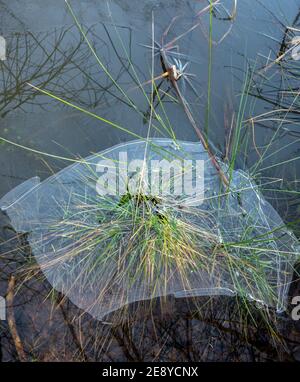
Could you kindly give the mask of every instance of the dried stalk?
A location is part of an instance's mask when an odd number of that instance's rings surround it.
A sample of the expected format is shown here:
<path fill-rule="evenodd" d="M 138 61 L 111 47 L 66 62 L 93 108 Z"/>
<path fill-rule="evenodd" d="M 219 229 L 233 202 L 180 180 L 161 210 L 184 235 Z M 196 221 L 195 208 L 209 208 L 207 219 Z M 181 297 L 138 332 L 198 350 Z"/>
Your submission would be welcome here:
<path fill-rule="evenodd" d="M 178 98 L 182 105 L 186 114 L 198 137 L 204 148 L 207 152 L 213 165 L 217 171 L 224 185 L 227 187 L 229 186 L 229 181 L 220 166 L 215 156 L 212 152 L 207 141 L 200 130 L 195 121 L 193 117 L 187 102 L 184 97 L 183 97 L 177 84 L 177 79 L 174 74 L 174 70 L 173 66 L 169 63 L 164 49 L 161 49 L 161 52 L 160 52 L 163 65 L 169 73 L 168 77 L 177 94 Z"/>

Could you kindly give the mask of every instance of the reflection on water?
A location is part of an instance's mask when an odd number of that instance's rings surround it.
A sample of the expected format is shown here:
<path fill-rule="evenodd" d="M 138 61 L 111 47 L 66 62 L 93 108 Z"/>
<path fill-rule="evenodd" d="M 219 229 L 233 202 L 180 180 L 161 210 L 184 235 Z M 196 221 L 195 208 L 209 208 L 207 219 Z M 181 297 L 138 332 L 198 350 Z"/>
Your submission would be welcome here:
<path fill-rule="evenodd" d="M 178 83 L 199 127 L 208 131 L 212 147 L 225 161 L 231 153 L 232 127 L 243 123 L 237 167 L 247 168 L 263 186 L 264 192 L 286 221 L 295 221 L 299 216 L 299 160 L 300 156 L 299 115 L 299 63 L 291 55 L 290 42 L 300 34 L 300 1 L 271 0 L 259 1 L 239 0 L 235 16 L 234 0 L 224 0 L 215 8 L 211 20 L 208 12 L 201 13 L 208 5 L 207 1 L 114 0 L 100 3 L 94 0 L 82 2 L 75 0 L 70 3 L 86 34 L 90 47 L 63 2 L 56 0 L 47 3 L 40 1 L 1 0 L 0 5 L 0 34 L 6 38 L 6 61 L 0 61 L 0 137 L 7 139 L 0 141 L 0 197 L 27 178 L 37 175 L 45 178 L 69 163 L 50 156 L 73 158 L 100 151 L 117 143 L 133 139 L 129 132 L 117 130 L 96 119 L 31 88 L 28 83 L 51 92 L 57 97 L 120 125 L 133 133 L 146 137 L 150 114 L 149 103 L 143 92 L 149 97 L 151 93 L 151 55 L 154 50 L 154 76 L 161 95 L 161 101 L 153 99 L 159 113 L 166 113 L 177 139 L 197 141 L 196 136 L 176 98 L 169 82 L 159 77 L 164 70 L 159 54 L 159 48 L 171 46 L 167 56 L 173 64 L 185 71 L 185 76 Z M 33 315 L 30 300 L 35 308 L 47 293 L 47 287 L 32 280 L 21 298 L 25 308 L 19 309 L 17 319 L 26 327 L 34 328 L 27 339 L 27 354 L 34 358 L 54 359 L 64 352 L 65 359 L 99 359 L 181 359 L 218 359 L 221 348 L 214 357 L 210 351 L 220 335 L 216 328 L 190 317 L 185 322 L 177 312 L 186 345 L 178 344 L 169 333 L 177 326 L 176 320 L 168 322 L 169 327 L 159 335 L 165 342 L 153 348 L 153 355 L 141 355 L 133 345 L 132 333 L 120 328 L 106 337 L 86 339 L 91 331 L 108 332 L 107 327 L 97 329 L 88 319 L 71 320 L 78 314 L 67 302 L 54 309 L 61 296 L 54 296 L 38 318 Z M 248 354 L 247 359 L 259 357 L 271 359 L 270 348 L 258 349 L 256 343 L 242 352 L 227 348 L 229 358 L 237 357 L 238 353 Z M 45 351 L 50 334 L 54 345 L 65 325 L 69 328 L 54 355 Z M 6 338 L 4 330 L 2 345 L 5 349 L 4 359 L 17 357 L 11 338 Z M 198 334 L 210 330 L 209 346 L 193 342 Z M 84 347 L 91 348 L 99 341 L 95 355 L 84 350 L 80 339 L 82 329 L 86 337 Z M 14 235 L 3 219 L 2 236 Z M 152 129 L 151 136 L 168 136 L 167 131 Z M 0 247 L 2 254 L 11 251 L 14 241 L 5 249 Z M 8 280 L 1 280 L 1 291 L 6 289 Z M 113 350 L 107 350 L 112 337 Z M 4 262 L 3 266 L 10 268 L 12 264 Z M 197 335 L 191 334 L 195 324 Z M 33 293 L 36 287 L 39 293 Z"/>

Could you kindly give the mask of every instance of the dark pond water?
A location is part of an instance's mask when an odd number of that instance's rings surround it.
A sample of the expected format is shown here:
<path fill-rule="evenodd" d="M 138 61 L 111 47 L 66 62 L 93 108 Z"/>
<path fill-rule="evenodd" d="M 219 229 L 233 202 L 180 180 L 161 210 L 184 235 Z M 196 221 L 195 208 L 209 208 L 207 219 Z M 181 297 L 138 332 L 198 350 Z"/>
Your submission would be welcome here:
<path fill-rule="evenodd" d="M 152 0 L 70 1 L 75 14 L 87 35 L 94 53 L 83 38 L 65 2 L 61 0 L 41 1 L 1 0 L 0 5 L 0 33 L 6 40 L 6 60 L 0 62 L 0 174 L 0 197 L 25 180 L 37 175 L 43 179 L 71 163 L 63 158 L 84 157 L 124 141 L 135 139 L 129 132 L 121 131 L 33 89 L 28 83 L 46 90 L 60 98 L 98 115 L 121 126 L 132 133 L 145 137 L 148 131 L 149 105 L 139 85 L 151 80 L 152 36 L 158 45 L 173 43 L 177 53 L 170 54 L 171 60 L 177 57 L 183 66 L 187 63 L 186 73 L 194 74 L 178 82 L 182 93 L 189 103 L 198 126 L 207 132 L 211 145 L 220 157 L 226 157 L 231 126 L 246 121 L 241 132 L 244 137 L 235 166 L 249 170 L 262 184 L 265 195 L 280 212 L 285 221 L 295 221 L 300 215 L 299 190 L 300 168 L 299 91 L 300 63 L 293 52 L 291 41 L 300 35 L 300 0 L 237 0 L 236 11 L 233 0 L 220 1 L 211 18 L 208 11 L 198 14 L 210 4 L 205 0 Z M 42 338 L 39 334 L 41 329 L 33 315 L 23 310 L 18 311 L 20 321 L 25 327 L 36 328 L 26 338 L 28 344 L 39 349 L 36 354 L 43 354 L 43 360 L 59 357 L 62 347 L 65 352 L 63 358 L 70 359 L 76 353 L 79 358 L 99 359 L 98 354 L 84 353 L 75 330 L 80 332 L 80 322 L 74 330 L 70 329 L 72 309 L 68 306 L 57 315 Z M 177 138 L 197 142 L 197 137 L 181 106 L 174 101 L 174 94 L 167 81 L 156 80 L 162 91 L 162 104 Z M 139 358 L 135 352 L 129 354 L 125 347 L 129 340 L 123 332 L 114 334 L 116 354 L 105 353 L 105 359 Z M 164 353 L 165 359 L 199 357 L 199 344 L 193 343 L 195 334 L 187 357 L 178 350 L 182 346 L 172 342 L 168 349 L 178 349 Z M 55 353 L 42 353 L 53 330 L 52 344 L 62 332 L 68 330 L 67 339 Z M 164 71 L 157 53 L 154 57 L 154 78 Z M 196 325 L 198 335 L 203 329 L 202 325 L 191 320 L 189 324 L 183 322 L 178 326 L 184 331 L 187 325 Z M 103 70 L 103 65 L 128 96 L 123 95 Z M 263 345 L 254 351 L 263 354 L 262 358 L 273 357 Z M 238 357 L 232 344 L 225 348 L 229 358 Z M 218 336 L 216 327 L 210 326 L 210 338 L 213 344 Z M 29 294 L 28 298 L 36 308 L 43 293 L 38 297 Z M 252 349 L 241 350 L 247 359 L 256 357 Z M 151 129 L 151 136 L 169 136 L 167 132 Z M 51 303 L 42 314 L 44 323 L 51 310 Z M 18 357 L 14 351 L 6 350 L 6 359 Z M 221 359 L 222 349 L 218 348 L 212 359 Z M 149 97 L 151 87 L 148 83 L 142 87 Z M 95 329 L 85 324 L 84 335 Z M 210 351 L 201 345 L 204 356 Z M 243 96 L 243 88 L 247 88 L 247 94 Z"/>

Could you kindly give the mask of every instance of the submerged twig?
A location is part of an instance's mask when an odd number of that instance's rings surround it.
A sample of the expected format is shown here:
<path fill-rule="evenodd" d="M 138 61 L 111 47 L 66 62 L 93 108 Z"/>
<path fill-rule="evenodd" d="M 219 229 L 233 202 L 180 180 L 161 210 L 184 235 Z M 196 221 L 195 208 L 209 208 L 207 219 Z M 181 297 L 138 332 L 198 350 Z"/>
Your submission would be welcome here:
<path fill-rule="evenodd" d="M 13 341 L 17 352 L 18 357 L 21 362 L 25 362 L 26 358 L 22 343 L 19 335 L 18 332 L 15 320 L 13 305 L 14 297 L 15 282 L 15 278 L 12 274 L 11 276 L 8 285 L 7 295 L 6 299 L 7 303 L 7 318 L 8 324 Z"/>

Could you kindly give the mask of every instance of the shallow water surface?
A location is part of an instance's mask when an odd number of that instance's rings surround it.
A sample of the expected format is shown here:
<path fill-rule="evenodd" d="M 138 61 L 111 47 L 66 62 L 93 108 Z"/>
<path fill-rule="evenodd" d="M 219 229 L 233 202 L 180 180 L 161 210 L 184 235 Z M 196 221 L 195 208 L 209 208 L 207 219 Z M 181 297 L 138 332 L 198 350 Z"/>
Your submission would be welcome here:
<path fill-rule="evenodd" d="M 207 0 L 148 0 L 70 1 L 73 12 L 82 28 L 81 32 L 65 2 L 60 0 L 44 1 L 0 0 L 0 35 L 6 39 L 6 60 L 0 61 L 0 198 L 24 180 L 36 176 L 45 179 L 68 165 L 76 158 L 84 157 L 137 137 L 169 137 L 174 133 L 178 139 L 197 142 L 197 136 L 168 80 L 159 78 L 164 69 L 159 53 L 161 47 L 169 48 L 168 57 L 172 64 L 184 68 L 187 76 L 178 80 L 178 85 L 192 112 L 197 125 L 207 135 L 213 151 L 224 160 L 228 159 L 232 128 L 243 125 L 234 168 L 248 171 L 261 186 L 262 192 L 286 222 L 298 221 L 300 212 L 299 185 L 300 170 L 299 95 L 300 62 L 292 48 L 292 41 L 300 35 L 300 0 L 237 0 L 237 9 L 234 0 L 222 0 L 210 15 Z M 160 332 L 156 334 L 149 321 L 145 329 L 139 326 L 111 328 L 89 319 L 58 293 L 53 293 L 41 312 L 38 307 L 50 293 L 49 284 L 39 282 L 39 275 L 32 279 L 22 284 L 22 292 L 16 295 L 16 318 L 24 343 L 26 358 L 46 360 L 154 360 L 246 360 L 293 359 L 293 350 L 278 354 L 267 334 L 254 328 L 247 344 L 242 337 L 243 328 L 234 325 L 237 314 L 224 297 L 221 317 L 214 304 L 205 317 L 191 316 L 183 299 L 180 303 L 172 300 L 162 319 L 159 312 L 155 317 Z M 6 293 L 10 273 L 31 254 L 24 238 L 16 238 L 5 216 L 1 212 L 0 239 L 9 241 L 0 247 L 1 254 L 11 254 L 20 243 L 23 250 L 18 250 L 17 259 L 1 257 L 2 276 L 0 282 L 1 296 Z M 151 84 L 152 76 L 160 91 L 161 103 L 154 99 L 154 105 L 161 115 L 168 116 L 170 129 L 164 129 L 156 120 L 149 131 Z M 3 325 L 1 334 L 2 360 L 21 359 L 7 330 Z M 297 353 L 299 327 L 287 318 L 280 317 L 279 323 L 284 337 L 290 339 Z M 148 336 L 143 349 L 135 347 L 141 331 L 146 331 Z M 35 89 L 32 85 L 51 93 L 65 103 Z M 292 229 L 299 235 L 299 224 L 292 224 Z M 102 119 L 122 127 L 117 129 Z M 101 121 L 87 113 L 101 116 Z M 162 340 L 158 345 L 157 334 Z M 207 342 L 199 340 L 203 335 Z"/>

